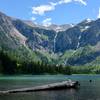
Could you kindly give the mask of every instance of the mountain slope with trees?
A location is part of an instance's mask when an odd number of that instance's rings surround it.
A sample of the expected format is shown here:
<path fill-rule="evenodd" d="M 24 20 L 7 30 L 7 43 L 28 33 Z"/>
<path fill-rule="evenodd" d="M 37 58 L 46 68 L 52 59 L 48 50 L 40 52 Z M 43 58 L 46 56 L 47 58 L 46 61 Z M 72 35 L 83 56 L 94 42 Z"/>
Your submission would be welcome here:
<path fill-rule="evenodd" d="M 32 22 L 26 21 L 10 17 L 0 12 L 0 51 L 2 51 L 7 54 L 10 58 L 15 59 L 15 61 L 20 62 L 21 60 L 21 63 L 25 62 L 29 63 L 30 62 L 43 63 L 54 67 L 62 65 L 63 66 L 81 66 L 79 67 L 80 69 L 83 65 L 83 68 L 87 68 L 91 66 L 91 68 L 95 69 L 95 68 L 99 70 L 100 62 L 99 64 L 100 52 L 100 19 L 94 20 L 89 20 L 87 19 L 76 25 L 72 26 L 67 24 L 65 25 L 60 26 L 56 25 L 53 25 L 49 27 L 46 27 L 39 25 L 32 24 Z M 61 27 L 60 30 L 55 30 L 59 28 L 60 27 Z M 51 28 L 54 26 L 56 28 Z"/>

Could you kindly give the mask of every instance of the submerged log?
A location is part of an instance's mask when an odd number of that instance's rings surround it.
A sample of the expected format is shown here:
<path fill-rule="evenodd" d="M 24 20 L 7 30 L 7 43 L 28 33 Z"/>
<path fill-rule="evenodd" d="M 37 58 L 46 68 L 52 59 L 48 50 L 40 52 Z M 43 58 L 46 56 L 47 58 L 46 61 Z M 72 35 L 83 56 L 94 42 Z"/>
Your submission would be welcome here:
<path fill-rule="evenodd" d="M 68 81 L 64 81 L 62 82 L 54 83 L 46 85 L 39 86 L 28 88 L 17 89 L 4 91 L 0 91 L 0 94 L 15 93 L 22 92 L 28 92 L 37 91 L 50 90 L 63 89 L 69 88 L 73 88 L 77 87 L 79 83 L 76 81 L 77 82 Z"/>

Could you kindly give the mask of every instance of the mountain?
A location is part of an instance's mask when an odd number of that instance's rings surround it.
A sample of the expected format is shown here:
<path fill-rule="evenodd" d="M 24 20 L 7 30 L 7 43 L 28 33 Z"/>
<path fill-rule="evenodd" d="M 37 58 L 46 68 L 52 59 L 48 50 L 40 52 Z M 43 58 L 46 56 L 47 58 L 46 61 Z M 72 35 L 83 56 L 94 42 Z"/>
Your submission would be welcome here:
<path fill-rule="evenodd" d="M 35 52 L 31 52 L 33 51 L 26 45 L 27 37 L 26 37 L 15 28 L 17 27 L 14 27 L 12 18 L 8 16 L 7 16 L 4 14 L 0 12 L 0 50 L 3 50 L 9 54 L 10 56 L 14 55 L 18 58 L 16 59 L 23 59 L 29 61 L 27 60 L 31 61 L 29 60 L 34 59 L 35 61 L 37 60 L 41 60 L 40 57 L 37 56 Z"/>
<path fill-rule="evenodd" d="M 0 42 L 1 43 L 3 43 L 0 45 L 4 45 L 3 46 L 7 44 L 8 42 L 9 44 L 9 46 L 18 46 L 15 44 L 20 43 L 24 45 L 26 40 L 26 36 L 25 38 L 22 34 L 20 34 L 18 30 L 13 26 L 11 18 L 2 13 L 0 13 L 0 40 L 2 40 L 2 42 Z M 13 37 L 13 39 L 18 38 L 18 41 L 13 40 L 15 41 L 12 42 L 11 40 L 12 40 Z M 10 41 L 11 43 L 9 43 Z"/>
<path fill-rule="evenodd" d="M 62 31 L 64 31 L 74 26 L 72 25 L 74 24 L 69 24 L 59 25 L 53 24 L 47 27 L 43 27 L 49 30 L 53 30 L 57 32 Z"/>
<path fill-rule="evenodd" d="M 63 33 L 64 37 L 62 36 L 59 37 L 65 38 L 66 35 L 66 37 L 70 36 L 68 37 L 72 36 L 71 40 L 70 40 L 69 44 L 66 45 L 65 43 L 64 46 L 65 47 L 67 48 L 64 48 L 69 50 L 72 49 L 76 50 L 74 51 L 76 52 L 72 54 L 74 55 L 68 60 L 68 64 L 73 65 L 84 65 L 93 61 L 98 57 L 100 56 L 100 48 L 99 50 L 100 46 L 99 44 L 100 42 L 100 19 L 99 19 L 95 21 L 90 21 L 88 22 L 87 20 L 83 21 L 77 25 L 73 28 L 66 31 L 64 35 Z M 64 41 L 63 43 L 65 42 L 63 38 L 62 40 Z M 59 50 L 64 50 L 62 49 L 61 49 Z M 67 39 L 66 41 L 68 41 Z"/>
<path fill-rule="evenodd" d="M 57 25 L 53 24 L 47 27 L 33 23 L 33 22 L 10 17 L 0 12 L 0 49 L 2 49 L 9 53 L 13 52 L 13 54 L 16 54 L 19 59 L 21 55 L 21 58 L 25 58 L 27 60 L 43 61 L 47 63 L 54 64 L 60 64 L 74 66 L 80 66 L 85 65 L 83 66 L 96 65 L 100 65 L 99 60 L 100 62 L 100 19 L 94 20 L 86 19 L 78 24 L 74 25 L 73 24 Z"/>

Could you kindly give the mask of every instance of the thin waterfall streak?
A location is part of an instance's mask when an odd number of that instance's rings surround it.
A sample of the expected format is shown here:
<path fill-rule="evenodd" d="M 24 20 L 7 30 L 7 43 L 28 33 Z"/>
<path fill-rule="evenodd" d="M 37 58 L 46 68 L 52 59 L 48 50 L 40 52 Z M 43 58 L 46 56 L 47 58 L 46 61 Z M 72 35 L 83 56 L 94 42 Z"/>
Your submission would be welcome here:
<path fill-rule="evenodd" d="M 56 50 L 56 39 L 58 34 L 57 32 L 54 38 L 54 53 Z"/>

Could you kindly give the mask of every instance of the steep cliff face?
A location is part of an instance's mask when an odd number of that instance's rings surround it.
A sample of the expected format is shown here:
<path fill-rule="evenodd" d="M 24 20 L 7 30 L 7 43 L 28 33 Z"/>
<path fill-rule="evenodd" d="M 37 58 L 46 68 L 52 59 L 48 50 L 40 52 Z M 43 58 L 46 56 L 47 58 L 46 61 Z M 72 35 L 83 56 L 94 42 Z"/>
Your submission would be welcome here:
<path fill-rule="evenodd" d="M 22 21 L 20 20 L 17 20 L 13 21 L 14 26 L 18 29 L 16 30 L 20 30 L 18 31 L 25 36 L 26 38 L 27 36 L 27 40 L 26 43 L 31 49 L 35 50 L 39 49 L 42 50 L 40 49 L 47 50 L 49 51 L 50 49 L 52 52 L 53 48 L 53 40 L 56 33 L 54 33 L 56 32 L 52 30 L 48 30 L 38 27 L 33 27 L 26 24 Z"/>
<path fill-rule="evenodd" d="M 63 32 L 59 32 L 56 44 L 56 52 L 63 52 L 69 49 L 74 49 L 74 50 L 79 48 L 82 47 L 86 46 L 87 45 L 92 45 L 92 46 L 97 44 L 100 40 L 100 19 L 97 19 L 99 20 L 89 22 L 86 20 L 80 23 L 74 27 L 67 30 Z"/>
<path fill-rule="evenodd" d="M 11 18 L 0 12 L 0 44 L 4 47 L 5 46 L 6 48 L 6 46 L 10 48 L 10 47 L 14 49 L 15 48 L 19 46 L 19 44 L 24 45 L 25 45 L 26 37 L 21 34 L 13 25 Z"/>

